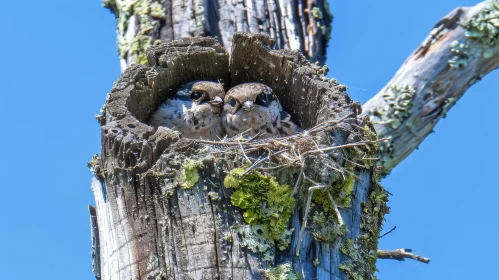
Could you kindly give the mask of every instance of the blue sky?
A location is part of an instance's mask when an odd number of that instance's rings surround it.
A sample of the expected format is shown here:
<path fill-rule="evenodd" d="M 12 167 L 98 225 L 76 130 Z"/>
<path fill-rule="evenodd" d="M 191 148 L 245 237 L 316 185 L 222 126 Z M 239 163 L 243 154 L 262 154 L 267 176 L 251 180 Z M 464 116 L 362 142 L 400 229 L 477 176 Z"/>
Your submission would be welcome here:
<path fill-rule="evenodd" d="M 0 26 L 4 27 L 0 51 L 2 55 L 0 116 L 7 124 L 0 137 L 0 146 L 3 150 L 0 166 L 0 211 L 2 218 L 0 237 L 4 244 L 0 254 L 3 279 L 92 279 L 87 204 L 94 202 L 90 187 L 91 174 L 86 166 L 93 154 L 100 152 L 99 126 L 93 116 L 98 113 L 113 82 L 120 74 L 115 44 L 114 17 L 96 1 L 7 1 L 0 10 Z M 411 248 L 417 253 L 432 258 L 431 264 L 427 265 L 411 261 L 402 262 L 379 260 L 379 279 L 495 279 L 499 240 L 495 237 L 499 227 L 498 211 L 499 184 L 494 175 L 498 157 L 498 125 L 494 119 L 499 105 L 499 73 L 494 72 L 470 89 L 419 148 L 382 182 L 393 195 L 390 201 L 392 213 L 386 217 L 385 230 L 397 225 L 397 230 L 382 239 L 379 247 L 383 249 Z M 478 2 L 450 0 L 440 1 L 365 1 L 332 1 L 331 6 L 335 18 L 327 65 L 331 68 L 330 76 L 349 86 L 349 95 L 363 103 L 384 86 L 406 58 L 426 36 L 436 22 L 455 7 L 472 5 Z"/>

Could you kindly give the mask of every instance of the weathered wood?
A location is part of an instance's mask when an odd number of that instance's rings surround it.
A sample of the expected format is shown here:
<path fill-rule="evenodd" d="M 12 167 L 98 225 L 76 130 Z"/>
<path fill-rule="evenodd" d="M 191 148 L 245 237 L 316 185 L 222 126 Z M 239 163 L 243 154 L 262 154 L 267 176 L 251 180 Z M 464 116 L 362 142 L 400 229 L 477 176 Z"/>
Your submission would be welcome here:
<path fill-rule="evenodd" d="M 365 155 L 363 147 L 356 150 L 339 149 L 331 152 L 312 153 L 303 157 L 303 177 L 328 186 L 338 184 L 344 176 L 352 179 L 353 192 L 344 195 L 352 202 L 340 209 L 348 231 L 345 236 L 333 230 L 326 235 L 329 241 L 320 240 L 313 230 L 317 213 L 322 213 L 331 229 L 338 226 L 316 199 L 307 218 L 310 225 L 299 244 L 299 234 L 304 218 L 303 211 L 310 183 L 304 179 L 297 184 L 300 168 L 292 167 L 268 174 L 278 179 L 280 184 L 297 185 L 296 206 L 288 227 L 294 230 L 287 250 L 279 251 L 276 245 L 249 231 L 241 209 L 233 205 L 231 198 L 233 190 L 224 186 L 223 179 L 231 169 L 243 166 L 243 157 L 224 155 L 224 145 L 212 145 L 184 138 L 177 132 L 161 127 L 156 129 L 145 124 L 151 112 L 179 86 L 185 82 L 202 79 L 219 80 L 228 88 L 247 81 L 262 82 L 270 86 L 296 121 L 306 128 L 334 120 L 341 122 L 331 130 L 321 131 L 311 138 L 318 147 L 331 147 L 358 141 L 366 135 L 373 135 L 365 121 L 356 117 L 359 105 L 351 101 L 344 92 L 346 87 L 324 77 L 325 69 L 314 68 L 300 52 L 287 50 L 271 51 L 272 40 L 266 36 L 237 33 L 234 38 L 229 68 L 229 54 L 212 38 L 188 38 L 155 47 L 148 51 L 149 66 L 136 65 L 128 68 L 116 83 L 108 97 L 101 116 L 102 146 L 101 159 L 93 159 L 92 168 L 102 181 L 93 181 L 101 251 L 100 279 L 260 279 L 270 274 L 277 267 L 290 262 L 290 269 L 306 279 L 344 279 L 355 276 L 368 278 L 374 273 L 375 253 L 382 219 L 387 210 L 384 190 L 379 186 L 370 160 L 362 160 L 347 168 L 347 164 L 360 160 L 353 155 Z M 192 182 L 185 178 L 192 162 L 199 179 Z M 269 246 L 265 254 L 250 248 L 255 241 Z M 190 182 L 190 188 L 183 187 Z"/>
<path fill-rule="evenodd" d="M 401 261 L 405 261 L 405 259 L 411 259 L 428 264 L 431 260 L 428 258 L 413 254 L 411 249 L 397 249 L 395 250 L 378 250 L 377 254 L 379 259 L 391 259 Z"/>
<path fill-rule="evenodd" d="M 444 118 L 452 106 L 458 101 L 468 88 L 480 80 L 484 76 L 499 67 L 499 19 L 499 1 L 485 1 L 473 7 L 457 8 L 436 24 L 434 28 L 423 42 L 409 57 L 395 75 L 379 93 L 362 106 L 365 115 L 369 115 L 380 138 L 387 137 L 391 139 L 380 146 L 381 156 L 379 163 L 382 168 L 381 172 L 387 174 L 419 146 L 441 118 Z"/>
<path fill-rule="evenodd" d="M 97 216 L 96 215 L 96 211 L 94 207 L 90 205 L 88 206 L 90 217 L 91 232 L 92 248 L 92 270 L 96 279 L 99 280 L 100 278 L 100 247 Z"/>
<path fill-rule="evenodd" d="M 259 33 L 267 35 L 274 39 L 278 48 L 287 48 L 299 50 L 311 61 L 325 62 L 326 48 L 330 37 L 332 16 L 329 11 L 327 0 L 316 0 L 312 1 L 294 0 L 289 1 L 275 0 L 246 0 L 238 1 L 216 0 L 196 0 L 190 1 L 174 0 L 103 0 L 103 5 L 111 10 L 116 17 L 117 23 L 118 50 L 122 70 L 135 63 L 146 64 L 146 50 L 152 46 L 187 37 L 200 36 L 216 36 L 220 42 L 226 49 L 231 50 L 232 37 L 235 32 L 244 32 Z"/>

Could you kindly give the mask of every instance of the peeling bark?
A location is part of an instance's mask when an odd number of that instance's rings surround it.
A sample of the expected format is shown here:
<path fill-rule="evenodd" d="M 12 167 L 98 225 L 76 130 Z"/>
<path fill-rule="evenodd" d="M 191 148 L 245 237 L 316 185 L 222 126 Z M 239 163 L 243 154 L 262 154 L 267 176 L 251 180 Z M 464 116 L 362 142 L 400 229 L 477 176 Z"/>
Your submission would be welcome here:
<path fill-rule="evenodd" d="M 499 1 L 485 1 L 473 7 L 457 8 L 436 24 L 434 28 L 423 42 L 409 57 L 386 86 L 375 96 L 362 106 L 365 115 L 369 115 L 380 138 L 389 138 L 390 140 L 380 145 L 381 157 L 379 163 L 382 168 L 381 172 L 387 174 L 419 146 L 441 118 L 444 118 L 450 109 L 469 88 L 487 74 L 499 67 L 499 19 Z"/>
<path fill-rule="evenodd" d="M 94 180 L 92 186 L 96 199 L 96 213 L 99 234 L 101 279 L 261 279 L 283 271 L 307 279 L 370 279 L 374 273 L 379 232 L 383 216 L 387 212 L 385 191 L 378 184 L 372 161 L 367 159 L 369 153 L 376 153 L 375 136 L 366 119 L 357 118 L 358 106 L 344 92 L 346 87 L 324 77 L 324 69 L 314 68 L 300 52 L 288 50 L 271 51 L 273 40 L 263 35 L 235 34 L 230 59 L 224 48 L 211 38 L 188 38 L 151 48 L 147 56 L 149 66 L 136 65 L 128 68 L 116 83 L 107 99 L 100 121 L 102 134 L 102 158 L 94 158 L 90 166 L 102 181 Z M 292 167 L 267 173 L 280 183 L 298 187 L 294 194 L 295 208 L 286 228 L 294 228 L 288 247 L 284 251 L 277 250 L 277 243 L 250 229 L 243 216 L 243 210 L 233 204 L 233 190 L 224 185 L 224 179 L 230 171 L 243 166 L 243 155 L 230 157 L 223 145 L 214 145 L 184 138 L 176 132 L 162 127 L 156 129 L 145 124 L 152 111 L 180 85 L 186 82 L 200 79 L 220 80 L 227 88 L 248 81 L 263 82 L 272 88 L 294 120 L 304 128 L 313 130 L 315 125 L 334 120 L 339 124 L 310 136 L 318 147 L 338 147 L 332 152 L 313 151 L 316 146 L 309 147 L 302 168 Z M 346 227 L 341 229 L 327 208 L 328 198 L 319 190 L 309 213 L 305 216 L 304 207 L 310 185 L 306 180 L 297 179 L 301 169 L 304 177 L 322 184 L 344 200 L 340 210 Z M 182 187 L 186 172 L 193 171 L 199 176 L 190 189 Z M 300 244 L 298 234 L 305 218 L 309 223 Z M 355 149 L 339 148 L 340 145 L 365 141 Z M 251 249 L 251 245 L 267 246 L 265 252 Z M 353 188 L 344 195 L 346 184 Z"/>
<path fill-rule="evenodd" d="M 145 54 L 148 47 L 187 37 L 200 36 L 216 36 L 221 44 L 229 51 L 232 45 L 232 37 L 235 32 L 248 32 L 267 35 L 275 40 L 277 49 L 287 48 L 299 50 L 312 62 L 325 63 L 326 49 L 330 37 L 332 16 L 329 12 L 327 0 L 313 0 L 305 2 L 301 0 L 284 1 L 280 0 L 242 0 L 238 1 L 220 0 L 133 0 L 103 0 L 103 5 L 111 10 L 116 17 L 117 25 L 118 50 L 122 70 L 133 64 L 145 64 Z"/>

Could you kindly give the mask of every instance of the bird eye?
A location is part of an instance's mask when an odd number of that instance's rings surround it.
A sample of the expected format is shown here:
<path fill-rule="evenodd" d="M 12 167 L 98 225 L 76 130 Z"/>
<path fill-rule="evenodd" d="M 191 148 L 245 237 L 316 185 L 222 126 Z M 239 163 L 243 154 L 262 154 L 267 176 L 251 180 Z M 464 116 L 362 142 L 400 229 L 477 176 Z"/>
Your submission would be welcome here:
<path fill-rule="evenodd" d="M 267 94 L 265 92 L 261 92 L 257 97 L 256 101 L 255 103 L 262 106 L 267 106 Z"/>
<path fill-rule="evenodd" d="M 191 98 L 195 100 L 197 100 L 202 97 L 202 93 L 197 91 L 193 91 L 191 94 Z"/>
<path fill-rule="evenodd" d="M 231 98 L 229 102 L 229 105 L 233 107 L 236 106 L 236 100 L 233 98 Z"/>
<path fill-rule="evenodd" d="M 259 94 L 257 98 L 261 100 L 262 101 L 266 102 L 267 100 L 267 94 L 266 94 L 263 92 Z"/>

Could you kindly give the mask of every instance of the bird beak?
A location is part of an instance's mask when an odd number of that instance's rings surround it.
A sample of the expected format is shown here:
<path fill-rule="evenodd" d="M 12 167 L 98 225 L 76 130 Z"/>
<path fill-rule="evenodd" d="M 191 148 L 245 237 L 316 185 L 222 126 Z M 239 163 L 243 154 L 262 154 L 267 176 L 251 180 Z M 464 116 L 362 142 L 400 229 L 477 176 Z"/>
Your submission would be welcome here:
<path fill-rule="evenodd" d="M 223 100 L 218 96 L 213 99 L 214 100 L 209 101 L 210 104 L 216 106 L 221 106 L 223 104 Z"/>
<path fill-rule="evenodd" d="M 246 111 L 250 111 L 254 109 L 255 107 L 254 108 L 254 103 L 251 101 L 247 101 L 243 104 L 242 108 L 246 110 Z"/>

